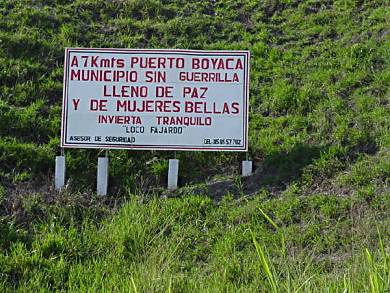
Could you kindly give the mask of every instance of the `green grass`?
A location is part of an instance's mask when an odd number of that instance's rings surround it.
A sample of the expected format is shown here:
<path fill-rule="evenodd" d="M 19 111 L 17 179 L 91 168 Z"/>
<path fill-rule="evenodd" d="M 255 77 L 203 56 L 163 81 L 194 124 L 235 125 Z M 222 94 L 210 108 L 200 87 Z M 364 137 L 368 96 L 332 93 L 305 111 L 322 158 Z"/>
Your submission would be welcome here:
<path fill-rule="evenodd" d="M 385 1 L 261 1 L 173 1 L 141 0 L 103 2 L 94 0 L 58 1 L 12 1 L 2 0 L 0 4 L 0 153 L 2 180 L 19 182 L 53 174 L 53 156 L 59 153 L 60 114 L 62 93 L 64 46 L 146 48 L 241 49 L 249 49 L 251 54 L 249 151 L 256 165 L 271 165 L 278 174 L 275 183 L 293 181 L 309 168 L 313 173 L 313 180 L 327 178 L 345 170 L 362 154 L 373 155 L 379 150 L 389 149 L 389 101 L 390 71 L 389 4 Z M 166 169 L 163 162 L 173 155 L 169 152 L 113 151 L 111 156 L 112 170 L 112 192 L 142 189 L 140 182 L 155 185 L 164 183 Z M 238 174 L 242 155 L 226 153 L 182 153 L 177 154 L 183 170 L 193 170 L 181 174 L 181 185 L 201 182 L 216 175 Z M 77 187 L 93 187 L 98 151 L 69 150 L 67 154 L 68 175 Z M 14 156 L 16 148 L 21 153 L 20 158 Z"/>
<path fill-rule="evenodd" d="M 30 228 L 30 238 L 13 241 L 0 253 L 1 274 L 0 281 L 2 292 L 17 290 L 21 291 L 58 290 L 73 292 L 95 291 L 142 292 L 336 292 L 385 292 L 390 289 L 390 255 L 388 249 L 390 219 L 386 212 L 379 213 L 363 200 L 354 204 L 365 208 L 365 214 L 357 216 L 353 224 L 348 215 L 350 200 L 332 196 L 299 196 L 295 198 L 297 205 L 312 207 L 296 212 L 297 219 L 293 222 L 283 221 L 265 211 L 284 208 L 285 202 L 264 193 L 255 198 L 238 202 L 227 196 L 218 205 L 206 197 L 194 196 L 164 200 L 153 198 L 143 204 L 134 196 L 114 214 L 98 222 L 85 212 L 62 218 L 58 212 L 67 208 L 61 207 L 44 221 L 34 220 Z M 334 211 L 329 213 L 329 200 L 335 201 Z M 313 234 L 313 227 L 318 227 L 317 232 Z M 344 236 L 351 234 L 348 241 Z"/>
<path fill-rule="evenodd" d="M 388 1 L 320 0 L 161 1 L 153 0 L 106 1 L 90 0 L 60 1 L 0 0 L 0 292 L 34 291 L 236 292 L 389 292 L 390 188 L 390 7 Z M 242 49 L 251 50 L 249 153 L 257 169 L 255 176 L 249 180 L 238 178 L 240 162 L 246 156 L 237 153 L 181 152 L 177 154 L 180 164 L 180 198 L 158 198 L 166 182 L 167 160 L 173 156 L 172 152 L 110 151 L 110 197 L 101 200 L 94 195 L 98 150 L 66 150 L 66 159 L 69 188 L 63 193 L 52 192 L 54 156 L 59 154 L 64 48 L 71 46 L 141 48 Z M 224 196 L 220 202 L 213 202 L 214 192 L 208 192 L 207 180 L 230 178 L 236 192 Z M 255 186 L 249 198 L 247 186 Z M 197 197 L 190 191 L 199 189 Z"/>

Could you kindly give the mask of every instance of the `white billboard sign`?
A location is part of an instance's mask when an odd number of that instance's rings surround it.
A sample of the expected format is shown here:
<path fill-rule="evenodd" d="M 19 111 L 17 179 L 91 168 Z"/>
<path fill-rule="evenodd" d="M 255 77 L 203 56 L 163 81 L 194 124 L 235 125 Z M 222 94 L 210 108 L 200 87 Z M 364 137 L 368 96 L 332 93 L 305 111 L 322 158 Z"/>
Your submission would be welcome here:
<path fill-rule="evenodd" d="M 64 83 L 61 142 L 61 147 L 119 149 L 242 151 L 247 151 L 248 114 L 249 51 L 232 51 L 119 49 L 67 48 L 65 54 Z"/>

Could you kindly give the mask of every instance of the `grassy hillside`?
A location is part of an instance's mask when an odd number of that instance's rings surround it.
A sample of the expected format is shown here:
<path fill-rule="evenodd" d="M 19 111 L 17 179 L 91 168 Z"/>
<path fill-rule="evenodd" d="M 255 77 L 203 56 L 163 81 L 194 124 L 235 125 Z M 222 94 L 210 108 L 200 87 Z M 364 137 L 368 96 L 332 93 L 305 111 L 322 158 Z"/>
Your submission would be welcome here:
<path fill-rule="evenodd" d="M 360 1 L 346 0 L 204 1 L 156 0 L 112 1 L 0 0 L 0 291 L 14 290 L 94 290 L 172 291 L 177 292 L 190 291 L 267 291 L 282 292 L 328 290 L 335 292 L 383 292 L 389 289 L 390 187 L 390 3 L 382 0 Z M 179 198 L 156 199 L 155 188 L 164 186 L 170 152 L 110 151 L 110 196 L 106 199 L 96 198 L 89 190 L 94 189 L 98 150 L 67 150 L 66 155 L 69 190 L 61 194 L 51 191 L 55 155 L 59 153 L 64 47 L 91 47 L 225 49 L 249 49 L 251 53 L 249 153 L 256 166 L 256 175 L 244 180 L 237 176 L 243 154 L 188 152 L 179 152 L 181 189 Z M 224 179 L 224 185 L 204 185 L 207 180 Z"/>
<path fill-rule="evenodd" d="M 72 292 L 352 292 L 386 292 L 389 288 L 390 274 L 388 245 L 390 226 L 389 216 L 390 200 L 388 196 L 377 196 L 371 204 L 362 204 L 363 200 L 329 195 L 301 196 L 290 190 L 283 193 L 280 198 L 272 198 L 264 191 L 253 199 L 237 201 L 228 196 L 217 205 L 209 198 L 188 196 L 180 199 L 154 199 L 145 203 L 140 202 L 139 197 L 132 197 L 114 215 L 95 206 L 91 209 L 81 208 L 79 204 L 73 204 L 75 195 L 62 195 L 62 206 L 43 207 L 36 204 L 33 209 L 35 215 L 39 209 L 41 216 L 47 213 L 51 218 L 43 222 L 35 219 L 29 232 L 19 229 L 8 234 L 9 244 L 2 240 L 2 251 L 0 255 L 0 288 L 3 293 L 16 288 L 23 292 L 52 291 L 62 290 Z M 97 224 L 99 211 L 106 215 L 106 219 Z"/>

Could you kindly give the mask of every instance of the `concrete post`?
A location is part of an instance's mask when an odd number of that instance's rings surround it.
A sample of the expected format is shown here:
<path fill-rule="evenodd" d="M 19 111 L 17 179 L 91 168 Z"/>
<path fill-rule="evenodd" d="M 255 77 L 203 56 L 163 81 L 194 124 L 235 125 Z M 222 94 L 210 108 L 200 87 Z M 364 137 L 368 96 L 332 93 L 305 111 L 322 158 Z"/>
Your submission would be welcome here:
<path fill-rule="evenodd" d="M 65 156 L 56 156 L 55 161 L 55 188 L 56 190 L 60 190 L 64 187 L 65 183 L 65 171 L 66 169 Z"/>
<path fill-rule="evenodd" d="M 252 161 L 246 160 L 244 161 L 242 161 L 242 175 L 243 177 L 248 176 L 250 176 L 252 173 Z"/>
<path fill-rule="evenodd" d="M 177 189 L 178 181 L 179 159 L 170 159 L 169 161 L 168 180 L 168 190 L 172 191 Z"/>
<path fill-rule="evenodd" d="M 108 183 L 108 166 L 109 162 L 108 157 L 100 157 L 98 158 L 97 177 L 97 195 L 99 195 L 103 196 L 107 195 Z"/>

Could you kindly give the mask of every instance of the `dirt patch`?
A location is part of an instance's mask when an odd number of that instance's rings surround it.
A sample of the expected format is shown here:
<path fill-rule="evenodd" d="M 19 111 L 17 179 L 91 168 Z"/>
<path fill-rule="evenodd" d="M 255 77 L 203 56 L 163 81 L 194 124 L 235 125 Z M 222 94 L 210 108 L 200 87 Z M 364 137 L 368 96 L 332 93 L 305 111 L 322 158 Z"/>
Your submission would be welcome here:
<path fill-rule="evenodd" d="M 253 196 L 257 194 L 262 188 L 266 188 L 272 195 L 279 195 L 285 188 L 287 183 L 280 182 L 277 184 L 269 184 L 269 177 L 273 177 L 272 173 L 266 173 L 260 168 L 255 170 L 255 171 L 252 175 L 244 177 L 238 176 L 230 176 L 223 179 L 215 180 L 205 183 L 205 184 L 188 187 L 184 187 L 172 192 L 165 190 L 161 191 L 160 197 L 178 197 L 190 194 L 195 195 L 204 195 L 209 197 L 218 203 L 225 195 L 230 195 L 237 199 L 244 197 Z"/>
<path fill-rule="evenodd" d="M 72 191 L 69 187 L 61 191 L 55 190 L 52 184 L 45 182 L 40 184 L 36 182 L 23 182 L 21 183 L 6 186 L 6 196 L 0 204 L 0 217 L 11 219 L 16 225 L 27 226 L 33 222 L 44 220 L 54 214 L 69 214 L 81 220 L 82 214 L 90 210 L 94 218 L 102 218 L 108 212 L 112 212 L 116 210 L 119 205 L 124 201 L 124 197 L 99 197 L 94 195 L 91 191 L 81 192 Z M 77 216 L 80 212 L 80 217 Z"/>

